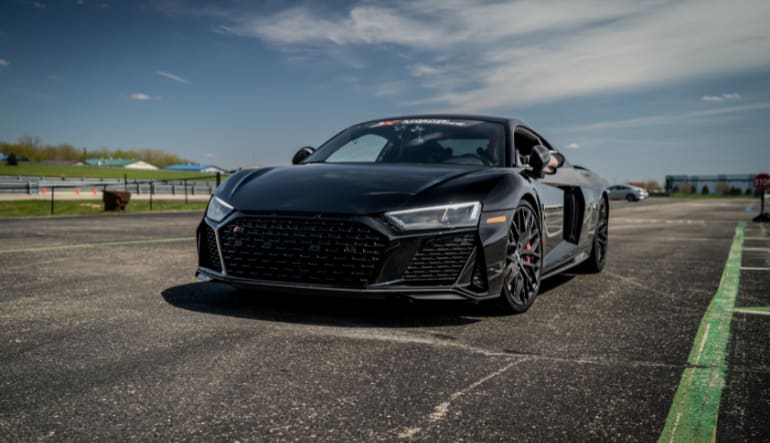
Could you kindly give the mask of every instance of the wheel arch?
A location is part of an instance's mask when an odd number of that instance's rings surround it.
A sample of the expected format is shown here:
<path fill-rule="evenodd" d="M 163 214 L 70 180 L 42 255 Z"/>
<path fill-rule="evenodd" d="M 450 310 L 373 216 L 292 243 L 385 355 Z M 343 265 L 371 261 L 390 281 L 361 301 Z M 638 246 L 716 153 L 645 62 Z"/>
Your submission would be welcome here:
<path fill-rule="evenodd" d="M 522 195 L 520 200 L 528 201 L 533 208 L 539 221 L 540 221 L 541 227 L 543 222 L 542 217 L 542 213 L 539 200 L 535 195 L 529 192 L 527 192 Z"/>
<path fill-rule="evenodd" d="M 603 191 L 602 192 L 601 197 L 603 201 L 606 205 L 607 209 L 607 214 L 609 218 L 610 206 L 610 201 L 608 192 L 605 190 Z"/>

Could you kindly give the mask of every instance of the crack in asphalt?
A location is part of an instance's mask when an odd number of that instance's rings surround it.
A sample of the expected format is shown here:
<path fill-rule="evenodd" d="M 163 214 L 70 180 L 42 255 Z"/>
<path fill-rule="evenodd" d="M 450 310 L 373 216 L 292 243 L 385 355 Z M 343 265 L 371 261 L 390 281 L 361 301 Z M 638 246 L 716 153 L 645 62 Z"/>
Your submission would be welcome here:
<path fill-rule="evenodd" d="M 521 359 L 511 362 L 502 368 L 485 376 L 464 388 L 451 394 L 447 400 L 437 405 L 427 418 L 427 426 L 423 427 L 413 427 L 407 428 L 398 433 L 398 438 L 405 439 L 409 439 L 413 438 L 420 433 L 428 429 L 437 423 L 443 421 L 446 417 L 453 402 L 486 382 L 503 374 L 519 363 L 527 361 L 529 359 Z"/>
<path fill-rule="evenodd" d="M 386 331 L 334 330 L 323 327 L 311 327 L 304 330 L 319 336 L 327 336 L 359 340 L 369 340 L 389 342 L 404 344 L 414 344 L 456 349 L 490 357 L 513 358 L 550 361 L 564 363 L 571 363 L 591 365 L 606 365 L 610 366 L 619 365 L 634 367 L 681 369 L 691 367 L 687 364 L 678 364 L 638 360 L 605 358 L 587 358 L 583 357 L 573 358 L 551 356 L 542 354 L 516 351 L 507 349 L 499 350 L 492 350 L 464 343 L 438 338 L 433 335 L 422 337 L 411 334 L 395 334 L 390 330 Z"/>

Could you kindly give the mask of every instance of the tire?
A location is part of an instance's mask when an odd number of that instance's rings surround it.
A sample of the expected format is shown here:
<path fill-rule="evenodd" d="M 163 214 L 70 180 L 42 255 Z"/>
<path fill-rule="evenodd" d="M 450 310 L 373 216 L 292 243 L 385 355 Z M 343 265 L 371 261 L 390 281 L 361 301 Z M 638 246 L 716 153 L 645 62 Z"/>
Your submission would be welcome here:
<path fill-rule="evenodd" d="M 533 207 L 526 201 L 521 201 L 513 215 L 508 233 L 508 242 L 506 250 L 506 264 L 503 277 L 503 287 L 497 302 L 501 310 L 506 313 L 523 313 L 532 305 L 540 287 L 542 264 L 542 239 L 540 222 Z"/>
<path fill-rule="evenodd" d="M 628 194 L 626 197 L 626 200 L 630 202 L 634 202 L 638 200 L 638 198 L 636 196 L 632 194 Z"/>
<path fill-rule="evenodd" d="M 606 199 L 602 198 L 602 201 L 599 212 L 599 219 L 598 219 L 591 252 L 590 257 L 580 265 L 580 270 L 589 273 L 596 273 L 601 272 L 605 265 L 608 247 L 608 225 L 609 207 Z"/>

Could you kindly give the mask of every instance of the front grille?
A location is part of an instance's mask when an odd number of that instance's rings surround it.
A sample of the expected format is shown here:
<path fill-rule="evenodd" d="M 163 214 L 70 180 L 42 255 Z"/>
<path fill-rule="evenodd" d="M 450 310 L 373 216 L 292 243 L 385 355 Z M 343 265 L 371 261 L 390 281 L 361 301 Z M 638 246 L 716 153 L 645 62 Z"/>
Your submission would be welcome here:
<path fill-rule="evenodd" d="M 434 238 L 426 241 L 411 261 L 404 275 L 404 279 L 410 281 L 429 281 L 444 284 L 452 284 L 458 277 L 474 248 L 475 242 L 475 234 L 470 232 L 464 234 Z"/>
<path fill-rule="evenodd" d="M 266 216 L 236 219 L 219 230 L 223 257 L 228 274 L 237 277 L 261 280 L 300 283 L 329 284 L 353 287 L 371 283 L 376 276 L 379 262 L 387 244 L 387 238 L 361 223 L 345 220 L 335 220 L 315 218 L 271 217 Z"/>
<path fill-rule="evenodd" d="M 205 226 L 201 233 L 202 236 L 200 244 L 201 248 L 201 265 L 216 271 L 221 272 L 221 266 L 220 259 L 216 242 L 215 232 L 210 226 L 206 225 Z"/>

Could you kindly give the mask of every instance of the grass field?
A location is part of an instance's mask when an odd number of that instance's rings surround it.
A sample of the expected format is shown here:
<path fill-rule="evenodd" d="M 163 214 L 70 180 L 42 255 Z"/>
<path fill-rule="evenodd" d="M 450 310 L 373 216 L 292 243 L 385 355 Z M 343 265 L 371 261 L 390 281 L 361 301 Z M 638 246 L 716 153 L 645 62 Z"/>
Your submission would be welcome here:
<path fill-rule="evenodd" d="M 0 201 L 0 217 L 35 216 L 44 216 L 51 215 L 51 202 L 44 200 L 20 200 L 16 201 Z M 57 200 L 54 204 L 54 215 L 119 215 L 121 212 L 104 212 L 102 201 L 94 200 L 89 201 L 75 200 Z M 184 201 L 162 201 L 153 201 L 152 212 L 171 211 L 202 211 L 206 209 L 207 201 L 196 201 L 185 204 Z M 149 200 L 131 200 L 123 214 L 150 212 Z"/>
<path fill-rule="evenodd" d="M 31 163 L 23 163 L 16 166 L 9 166 L 3 163 L 0 167 L 0 175 L 17 176 L 50 177 L 85 178 L 100 178 L 123 179 L 125 173 L 129 180 L 135 179 L 146 180 L 152 179 L 157 180 L 162 180 L 201 177 L 213 177 L 213 174 L 180 171 L 148 170 L 134 170 L 122 168 L 112 168 L 77 166 L 46 165 Z"/>

